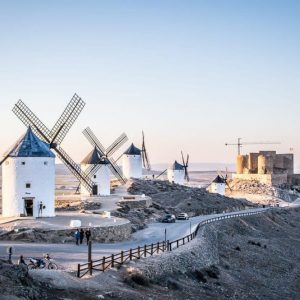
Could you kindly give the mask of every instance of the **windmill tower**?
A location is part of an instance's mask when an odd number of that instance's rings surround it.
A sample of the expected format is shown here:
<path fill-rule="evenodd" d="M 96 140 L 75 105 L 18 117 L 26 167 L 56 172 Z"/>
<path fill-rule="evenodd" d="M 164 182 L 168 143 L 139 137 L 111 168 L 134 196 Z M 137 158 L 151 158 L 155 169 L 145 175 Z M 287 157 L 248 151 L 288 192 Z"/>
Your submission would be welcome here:
<path fill-rule="evenodd" d="M 138 148 L 132 143 L 130 147 L 123 153 L 122 160 L 122 164 L 124 175 L 128 178 L 141 178 L 142 176 L 142 151 Z"/>
<path fill-rule="evenodd" d="M 175 159 L 175 161 L 170 168 L 167 169 L 167 175 L 169 182 L 182 185 L 186 182 L 185 181 L 189 182 L 188 165 L 189 160 L 189 156 L 188 154 L 186 160 L 184 160 L 183 152 L 181 152 L 182 158 L 182 164 L 178 163 Z"/>
<path fill-rule="evenodd" d="M 125 133 L 124 133 L 119 137 L 106 149 L 104 147 L 97 138 L 89 127 L 82 132 L 94 148 L 90 154 L 81 162 L 81 170 L 85 173 L 94 181 L 95 185 L 96 195 L 110 195 L 110 175 L 111 173 L 117 178 L 120 183 L 126 183 L 126 179 L 123 174 L 120 168 L 112 157 L 112 156 L 128 139 Z M 88 192 L 83 184 L 81 187 L 81 194 L 87 196 Z"/>
<path fill-rule="evenodd" d="M 72 159 L 61 146 L 61 144 L 66 135 L 78 117 L 85 105 L 85 102 L 77 95 L 75 93 L 71 100 L 51 130 L 47 128 L 43 122 L 29 109 L 23 101 L 19 100 L 14 106 L 13 111 L 18 118 L 28 127 L 30 126 L 34 134 L 38 136 L 44 143 L 49 144 L 51 149 L 55 152 L 58 158 L 62 161 L 78 180 L 88 190 L 90 194 L 96 194 L 96 185 L 85 172 L 83 172 L 79 166 Z"/>
<path fill-rule="evenodd" d="M 16 143 L 7 153 L 1 162 L 3 174 L 2 175 L 2 217 L 14 217 L 21 216 L 36 217 L 40 216 L 47 217 L 51 217 L 55 216 L 55 156 L 50 150 L 49 144 L 44 143 L 35 135 L 29 126 L 25 135 L 20 138 Z"/>
<path fill-rule="evenodd" d="M 219 194 L 224 196 L 225 195 L 226 181 L 224 178 L 219 175 L 212 181 L 210 188 L 210 192 L 213 193 Z"/>
<path fill-rule="evenodd" d="M 227 168 L 226 170 L 226 174 L 225 176 L 218 172 L 218 174 L 217 176 L 212 182 L 208 189 L 210 193 L 215 193 L 225 196 L 226 189 L 226 185 L 228 187 L 231 192 L 232 190 L 229 184 L 228 185 L 228 181 Z"/>

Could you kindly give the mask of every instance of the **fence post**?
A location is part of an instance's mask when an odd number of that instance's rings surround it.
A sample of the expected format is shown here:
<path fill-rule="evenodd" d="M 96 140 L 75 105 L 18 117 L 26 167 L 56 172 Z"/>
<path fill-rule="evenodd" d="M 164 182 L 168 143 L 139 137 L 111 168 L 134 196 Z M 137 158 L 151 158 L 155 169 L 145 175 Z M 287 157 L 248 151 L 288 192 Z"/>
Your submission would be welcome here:
<path fill-rule="evenodd" d="M 139 260 L 141 256 L 140 253 L 140 246 L 138 246 L 138 258 Z"/>
<path fill-rule="evenodd" d="M 130 248 L 130 251 L 129 256 L 130 260 L 132 260 L 132 248 Z"/>
<path fill-rule="evenodd" d="M 148 256 L 147 255 L 146 250 L 147 252 L 147 247 L 148 246 L 144 245 L 144 257 Z"/>
<path fill-rule="evenodd" d="M 153 254 L 153 242 L 151 245 L 151 257 Z"/>
<path fill-rule="evenodd" d="M 88 262 L 89 274 L 92 275 L 92 241 L 89 241 L 88 244 Z"/>
<path fill-rule="evenodd" d="M 179 240 L 175 241 L 177 242 L 177 246 L 176 244 L 177 248 L 179 248 Z"/>
<path fill-rule="evenodd" d="M 102 270 L 104 273 L 105 269 L 105 258 L 106 260 L 105 256 L 103 256 L 102 261 Z"/>
<path fill-rule="evenodd" d="M 183 239 L 183 245 L 185 245 L 185 236 Z"/>
<path fill-rule="evenodd" d="M 157 253 L 159 253 L 159 242 L 157 242 Z"/>
<path fill-rule="evenodd" d="M 122 250 L 121 252 L 121 263 L 125 262 L 124 261 L 124 254 Z"/>
<path fill-rule="evenodd" d="M 170 245 L 169 240 L 167 240 L 167 251 L 169 251 Z"/>
<path fill-rule="evenodd" d="M 77 277 L 80 278 L 80 264 L 78 264 L 77 269 Z"/>
<path fill-rule="evenodd" d="M 114 268 L 114 254 L 112 254 L 111 257 L 111 267 Z"/>
<path fill-rule="evenodd" d="M 164 252 L 165 248 L 165 241 L 161 242 L 163 243 L 162 251 Z"/>

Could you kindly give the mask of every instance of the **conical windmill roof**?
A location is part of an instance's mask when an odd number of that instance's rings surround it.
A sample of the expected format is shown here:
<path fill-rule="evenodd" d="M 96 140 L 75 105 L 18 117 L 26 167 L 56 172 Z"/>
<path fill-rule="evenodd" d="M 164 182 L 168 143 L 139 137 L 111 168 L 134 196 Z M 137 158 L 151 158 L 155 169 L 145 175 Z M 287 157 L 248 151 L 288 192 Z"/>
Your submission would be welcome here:
<path fill-rule="evenodd" d="M 124 154 L 129 155 L 141 155 L 141 150 L 138 148 L 132 143 L 130 147 L 124 152 Z"/>
<path fill-rule="evenodd" d="M 171 166 L 171 169 L 174 170 L 184 170 L 184 166 L 180 164 L 175 160 L 174 164 Z"/>
<path fill-rule="evenodd" d="M 28 127 L 27 131 L 23 137 L 18 140 L 15 144 L 9 151 L 7 155 L 9 157 L 55 157 L 55 156 L 50 149 L 50 145 L 46 143 L 41 140 L 35 135 L 30 127 Z"/>
<path fill-rule="evenodd" d="M 95 148 L 82 160 L 81 164 L 91 164 L 95 165 L 96 164 L 100 164 L 100 156 L 98 151 L 95 146 Z"/>
<path fill-rule="evenodd" d="M 213 181 L 213 183 L 225 183 L 225 179 L 218 175 Z"/>

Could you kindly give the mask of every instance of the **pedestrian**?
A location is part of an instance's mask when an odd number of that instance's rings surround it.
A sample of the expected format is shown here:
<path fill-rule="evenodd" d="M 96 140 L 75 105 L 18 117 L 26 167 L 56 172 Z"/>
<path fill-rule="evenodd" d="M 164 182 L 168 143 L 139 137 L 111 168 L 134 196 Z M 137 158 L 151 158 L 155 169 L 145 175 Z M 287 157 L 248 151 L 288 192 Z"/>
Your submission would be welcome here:
<path fill-rule="evenodd" d="M 18 265 L 23 265 L 27 266 L 26 262 L 25 261 L 23 255 L 20 255 L 18 262 Z"/>
<path fill-rule="evenodd" d="M 43 207 L 43 203 L 41 200 L 39 204 L 38 217 L 42 217 Z"/>
<path fill-rule="evenodd" d="M 86 238 L 87 242 L 87 246 L 89 243 L 89 241 L 91 237 L 91 233 L 90 229 L 87 229 L 85 233 Z"/>
<path fill-rule="evenodd" d="M 81 227 L 80 234 L 80 244 L 82 244 L 84 237 L 84 231 Z"/>
<path fill-rule="evenodd" d="M 11 246 L 7 248 L 8 257 L 8 261 L 11 265 L 12 263 L 12 257 L 13 249 Z"/>
<path fill-rule="evenodd" d="M 79 245 L 80 234 L 79 229 L 77 229 L 74 235 L 76 240 L 76 245 Z"/>

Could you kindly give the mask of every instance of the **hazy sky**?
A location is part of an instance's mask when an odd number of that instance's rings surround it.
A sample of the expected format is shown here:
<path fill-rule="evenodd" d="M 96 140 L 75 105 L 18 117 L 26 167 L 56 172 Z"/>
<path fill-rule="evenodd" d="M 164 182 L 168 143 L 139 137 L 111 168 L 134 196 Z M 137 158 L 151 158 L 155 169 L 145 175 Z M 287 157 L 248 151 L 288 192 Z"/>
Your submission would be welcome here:
<path fill-rule="evenodd" d="M 298 166 L 300 162 L 300 143 L 298 133 L 300 126 L 300 81 L 300 1 L 274 0 L 224 1 L 128 1 L 124 0 L 116 1 L 1 1 L 0 2 L 0 97 L 1 109 L 0 150 L 1 154 L 24 132 L 25 127 L 10 110 L 20 97 L 50 128 L 75 92 L 82 97 L 87 104 L 75 125 L 63 143 L 64 147 L 75 160 L 81 160 L 91 148 L 81 132 L 87 125 L 92 128 L 104 145 L 108 145 L 124 130 L 131 141 L 140 146 L 142 128 L 145 132 L 151 162 L 170 162 L 179 157 L 181 149 L 190 153 L 192 162 L 231 162 L 235 160 L 236 148 L 225 148 L 224 142 L 234 142 L 237 137 L 243 137 L 245 141 L 257 141 L 272 140 L 282 142 L 279 146 L 245 147 L 244 152 L 270 148 L 285 153 L 293 146 Z"/>

